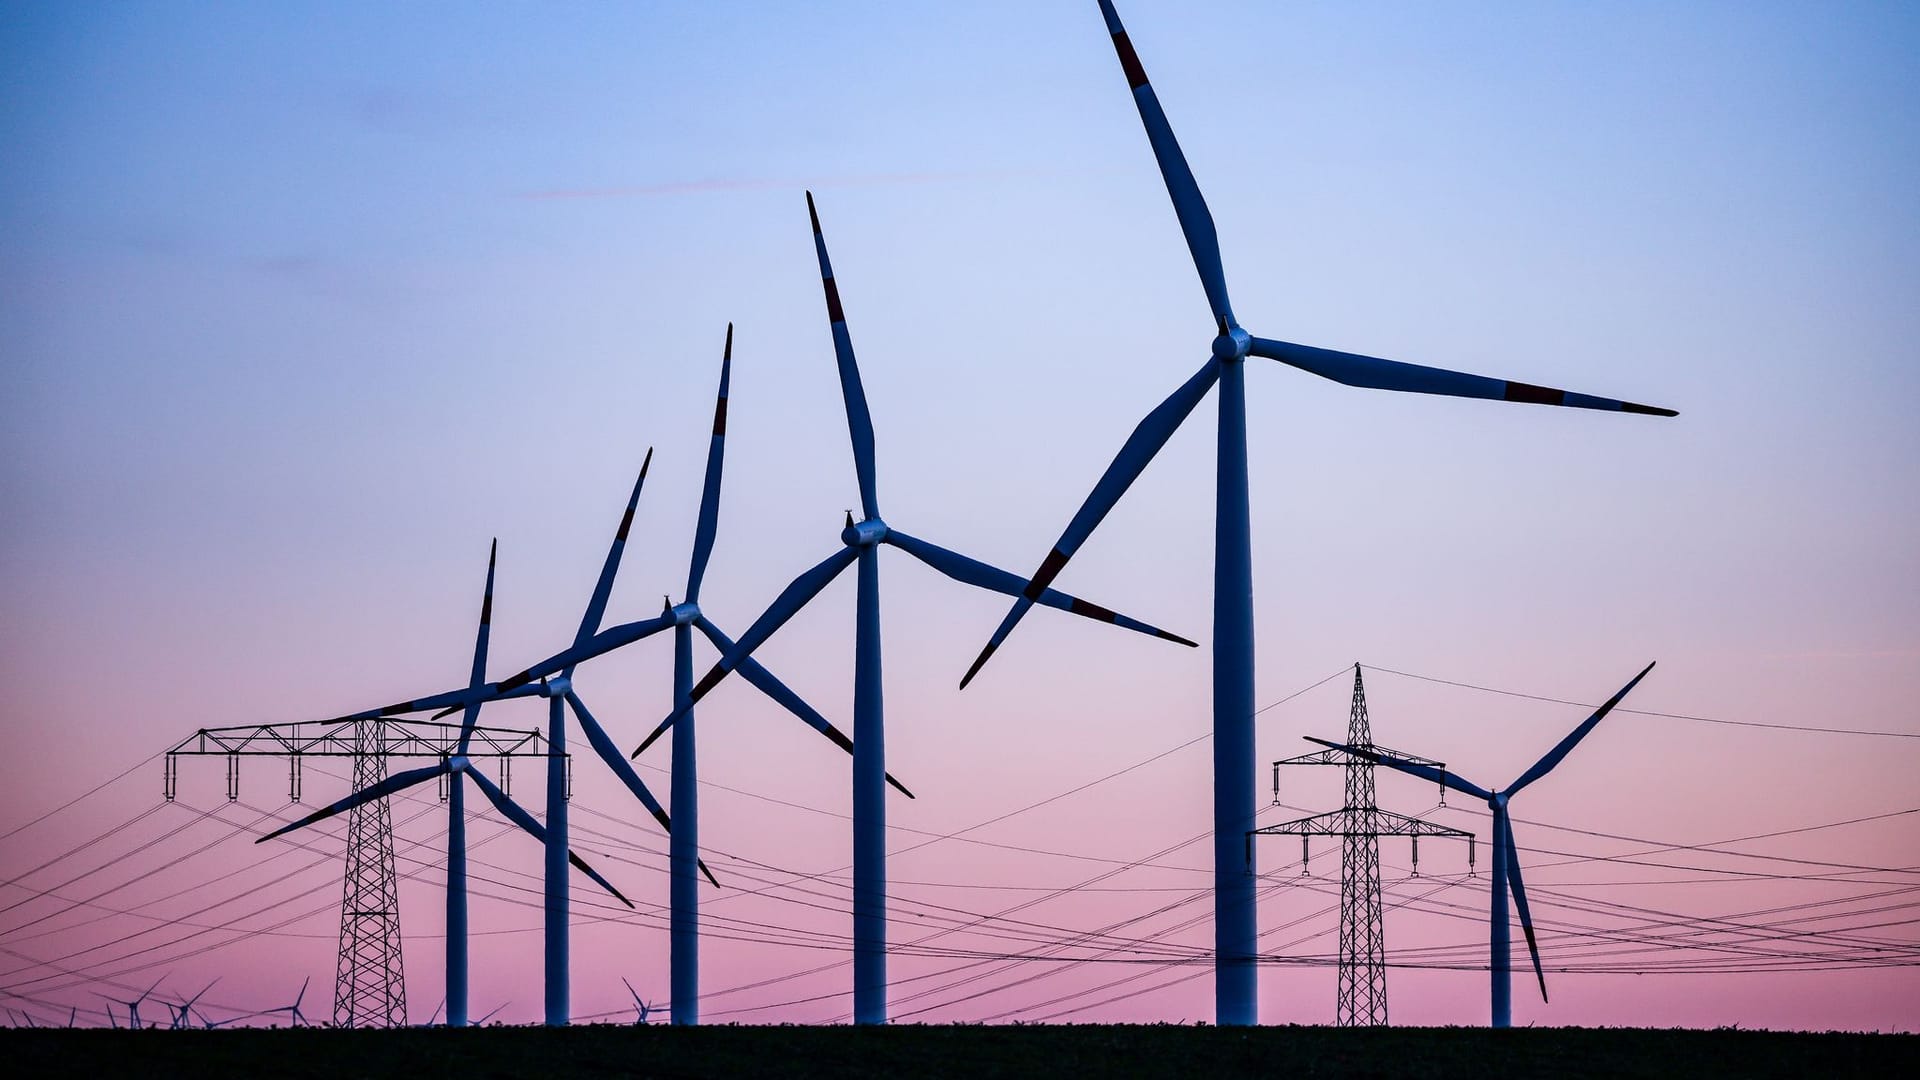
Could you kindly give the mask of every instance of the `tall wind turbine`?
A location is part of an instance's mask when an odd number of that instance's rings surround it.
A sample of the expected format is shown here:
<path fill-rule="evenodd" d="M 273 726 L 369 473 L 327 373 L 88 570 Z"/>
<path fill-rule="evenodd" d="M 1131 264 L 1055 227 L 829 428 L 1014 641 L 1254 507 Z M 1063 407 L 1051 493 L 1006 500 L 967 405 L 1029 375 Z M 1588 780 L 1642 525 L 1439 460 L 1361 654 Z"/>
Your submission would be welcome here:
<path fill-rule="evenodd" d="M 855 1023 L 886 1022 L 886 974 L 885 785 L 889 781 L 884 762 L 878 551 L 881 544 L 892 545 L 961 583 L 1016 596 L 1023 583 L 1015 575 L 899 531 L 881 518 L 878 504 L 873 426 L 811 192 L 807 201 L 854 455 L 863 519 L 856 523 L 849 512 L 839 538 L 843 547 L 793 581 L 687 696 L 687 700 L 651 734 L 641 749 L 674 724 L 731 671 L 744 668 L 752 652 L 849 566 L 858 564 L 853 756 L 854 908 Z M 1091 603 L 1048 589 L 1037 594 L 1038 603 L 1191 646 L 1195 643 Z M 677 1010 L 681 997 L 676 986 L 673 1003 Z"/>
<path fill-rule="evenodd" d="M 1522 927 L 1544 1002 L 1548 996 L 1524 888 L 1508 808 L 1510 798 L 1552 770 L 1655 666 L 1652 662 L 1510 785 L 1501 791 L 1488 791 L 1448 771 L 1368 749 L 1347 746 L 1315 738 L 1308 739 L 1486 801 L 1493 817 L 1490 927 L 1491 1027 L 1504 1028 L 1511 1025 L 1511 979 L 1510 924 L 1507 902 L 1509 891 Z"/>
<path fill-rule="evenodd" d="M 1254 647 L 1244 372 L 1245 358 L 1256 355 L 1356 387 L 1668 416 L 1673 410 L 1252 336 L 1238 324 L 1230 306 L 1215 227 L 1192 172 L 1111 2 L 1098 1 L 1203 287 L 1216 331 L 1208 358 L 1198 371 L 1141 421 L 1094 488 L 960 683 L 964 688 L 1048 586 L 1213 385 L 1220 384 L 1213 633 L 1216 1021 L 1226 1026 L 1257 1023 L 1255 876 L 1244 838 L 1255 816 L 1254 708 Z"/>
<path fill-rule="evenodd" d="M 465 1027 L 468 1022 L 467 890 L 464 793 L 463 778 L 470 778 L 500 813 L 547 846 L 551 833 L 481 773 L 467 755 L 483 697 L 469 692 L 455 753 L 436 765 L 400 772 L 257 839 L 256 844 L 329 818 L 354 807 L 447 776 L 449 813 L 446 914 L 446 976 L 448 1027 Z M 496 540 L 491 551 L 470 679 L 470 689 L 484 688 L 497 550 Z M 631 902 L 575 854 L 563 848 L 565 859 L 630 908 Z M 563 775 L 562 744 L 551 744 L 549 796 L 555 775 Z M 555 978 L 551 949 L 554 929 L 548 925 L 548 980 Z M 550 924 L 554 914 L 549 881 L 547 915 Z M 558 973 L 564 978 L 564 963 Z"/>

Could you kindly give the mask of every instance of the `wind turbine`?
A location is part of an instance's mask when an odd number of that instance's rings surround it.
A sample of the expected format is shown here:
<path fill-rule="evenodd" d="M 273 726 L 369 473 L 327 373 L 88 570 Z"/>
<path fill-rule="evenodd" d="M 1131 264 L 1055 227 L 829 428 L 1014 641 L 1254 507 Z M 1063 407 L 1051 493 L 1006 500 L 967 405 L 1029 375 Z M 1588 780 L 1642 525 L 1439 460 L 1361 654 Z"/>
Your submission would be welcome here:
<path fill-rule="evenodd" d="M 193 1011 L 197 1001 L 219 981 L 221 977 L 217 977 L 199 992 L 177 1005 L 169 1006 L 175 1010 L 175 1015 L 171 1025 L 172 1029 L 191 1029 L 190 1015 Z"/>
<path fill-rule="evenodd" d="M 255 840 L 257 844 L 425 782 L 448 776 L 448 860 L 446 914 L 446 971 L 448 1026 L 467 1027 L 468 1013 L 467 889 L 464 793 L 463 778 L 470 778 L 500 813 L 548 847 L 547 920 L 549 1003 L 554 999 L 552 983 L 556 974 L 552 952 L 554 912 L 550 832 L 481 773 L 467 755 L 483 698 L 474 694 L 466 704 L 456 752 L 436 765 L 400 772 Z M 488 649 L 497 542 L 492 546 L 469 684 L 470 688 L 483 688 Z M 570 850 L 561 847 L 565 859 L 630 908 L 633 903 Z M 550 803 L 556 783 L 564 785 L 563 742 L 550 739 L 549 794 Z M 560 977 L 565 978 L 563 929 Z M 564 832 L 564 813 L 553 831 Z M 565 903 L 560 908 L 564 928 Z M 559 999 L 566 1000 L 563 986 Z"/>
<path fill-rule="evenodd" d="M 622 976 L 622 982 L 629 991 L 635 1002 L 637 1017 L 634 1025 L 639 1026 L 646 1024 L 653 1007 L 650 1003 L 644 1001 L 626 978 Z"/>
<path fill-rule="evenodd" d="M 138 1014 L 138 1006 L 147 999 L 167 976 L 164 975 L 158 979 L 145 991 L 135 999 L 130 1001 L 110 998 L 105 995 L 96 995 L 111 1003 L 120 1004 L 127 1008 L 129 1019 L 129 1029 L 139 1030 L 141 1026 Z M 117 1021 L 113 1021 L 113 1015 L 110 1008 L 107 1011 L 111 1022 L 117 1027 Z"/>
<path fill-rule="evenodd" d="M 300 1008 L 310 981 L 309 977 L 303 981 L 301 989 L 294 1002 L 289 1005 L 262 1010 L 254 1015 L 260 1016 L 278 1013 L 286 1013 L 289 1017 L 289 1027 L 311 1026 L 306 1019 Z"/>
<path fill-rule="evenodd" d="M 1510 798 L 1552 770 L 1655 666 L 1651 663 L 1503 791 L 1489 791 L 1467 781 L 1450 771 L 1412 762 L 1392 755 L 1309 737 L 1309 741 L 1332 747 L 1485 801 L 1492 812 L 1493 820 L 1490 925 L 1491 1025 L 1497 1029 L 1511 1026 L 1511 980 L 1510 925 L 1507 902 L 1509 891 L 1519 917 L 1544 1002 L 1547 992 L 1524 888 L 1508 808 Z"/>
<path fill-rule="evenodd" d="M 1195 179 L 1111 2 L 1098 1 L 1205 292 L 1216 330 L 1210 355 L 1198 371 L 1140 421 L 961 681 L 965 687 L 1213 385 L 1219 383 L 1213 640 L 1216 1023 L 1243 1025 L 1257 1022 L 1255 875 L 1243 838 L 1255 816 L 1254 708 L 1254 649 L 1244 362 L 1250 356 L 1268 358 L 1334 381 L 1357 387 L 1669 416 L 1673 410 L 1252 336 L 1238 324 L 1230 306 L 1215 227 Z"/>
<path fill-rule="evenodd" d="M 863 517 L 857 524 L 849 511 L 839 538 L 843 547 L 793 581 L 643 744 L 641 750 L 674 724 L 731 671 L 743 669 L 752 652 L 849 566 L 858 564 L 854 714 L 854 1011 L 856 1024 L 886 1021 L 885 785 L 889 780 L 884 764 L 878 549 L 883 544 L 894 546 L 960 583 L 1017 596 L 1023 583 L 1015 575 L 899 531 L 881 518 L 878 504 L 874 437 L 871 418 L 811 192 L 807 201 L 854 456 Z M 1191 646 L 1196 643 L 1055 590 L 1042 590 L 1036 598 L 1042 604 Z M 674 1009 L 680 1008 L 681 993 L 674 988 Z"/>

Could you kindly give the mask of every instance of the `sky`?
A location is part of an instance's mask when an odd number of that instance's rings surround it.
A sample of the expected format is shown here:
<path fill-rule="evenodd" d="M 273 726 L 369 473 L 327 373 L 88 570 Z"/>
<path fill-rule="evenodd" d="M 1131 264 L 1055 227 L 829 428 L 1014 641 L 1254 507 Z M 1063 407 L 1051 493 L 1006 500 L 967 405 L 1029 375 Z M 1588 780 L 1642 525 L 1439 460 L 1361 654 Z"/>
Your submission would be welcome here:
<path fill-rule="evenodd" d="M 0 498 L 0 671 L 13 689 L 0 709 L 0 993 L 50 1016 L 102 986 L 222 980 L 223 1006 L 260 1009 L 333 972 L 340 839 L 272 852 L 248 842 L 288 808 L 283 765 L 253 760 L 230 806 L 217 760 L 183 762 L 179 802 L 162 804 L 160 753 L 202 727 L 314 720 L 463 683 L 488 543 L 501 545 L 493 634 L 496 679 L 568 642 L 641 458 L 656 453 L 608 621 L 646 618 L 683 589 L 723 336 L 736 325 L 724 506 L 703 607 L 736 635 L 795 574 L 831 552 L 856 490 L 801 191 L 815 192 L 873 413 L 885 517 L 902 529 L 1020 573 L 1031 572 L 1134 424 L 1198 366 L 1212 332 L 1203 296 L 1094 4 L 117 5 L 0 3 Z M 1920 284 L 1920 13 L 1882 4 L 1164 4 L 1133 1 L 1120 10 L 1213 211 L 1239 319 L 1255 334 L 1668 406 L 1675 420 L 1360 391 L 1255 360 L 1247 375 L 1262 763 L 1345 732 L 1353 662 L 1366 666 L 1374 737 L 1493 785 L 1515 777 L 1587 712 L 1393 673 L 1593 704 L 1658 659 L 1626 706 L 1515 807 L 1549 967 L 1552 1004 L 1516 979 L 1515 1022 L 1914 1030 L 1916 817 L 1920 735 L 1920 426 L 1912 422 Z M 1006 606 L 895 553 L 882 558 L 889 766 L 920 798 L 891 804 L 896 937 L 1038 901 L 942 945 L 1002 954 L 1096 929 L 1188 953 L 1185 965 L 1082 964 L 896 956 L 895 1015 L 913 1019 L 1209 1020 L 1204 836 L 1210 820 L 1208 655 L 1041 611 L 963 694 L 955 685 Z M 702 706 L 703 839 L 714 867 L 744 883 L 709 897 L 703 1011 L 715 1020 L 845 1020 L 850 768 L 842 753 L 732 682 Z M 1206 643 L 1211 599 L 1213 404 L 1190 417 L 1057 585 Z M 664 840 L 594 761 L 580 760 L 574 821 L 642 914 L 613 922 L 579 889 L 573 1003 L 582 1017 L 626 1008 L 621 976 L 665 999 Z M 1388 842 L 1388 950 L 1416 963 L 1389 976 L 1395 1023 L 1484 1023 L 1485 867 L 1431 844 L 1417 878 Z M 512 834 L 476 851 L 494 880 L 474 901 L 474 1010 L 539 1017 L 538 851 Z M 431 794 L 396 806 L 410 1012 L 423 1021 L 439 997 L 441 815 Z M 1333 954 L 1335 856 L 1277 840 L 1261 849 L 1263 947 L 1300 962 Z M 761 658 L 825 714 L 850 728 L 853 585 L 840 582 L 764 648 Z M 1731 973 L 1674 944 L 1594 960 L 1598 932 L 1640 940 L 1674 920 L 1717 919 L 1856 960 Z M 633 744 L 667 712 L 671 648 L 657 639 L 583 666 L 576 681 L 620 742 Z M 1262 1022 L 1330 1022 L 1333 968 L 1279 960 L 1261 969 Z M 1337 776 L 1292 778 L 1262 824 L 1338 805 Z M 308 804 L 345 794 L 343 762 L 308 764 Z M 1430 787 L 1382 775 L 1382 805 L 1425 813 Z M 540 707 L 489 707 L 483 723 L 537 727 Z M 1856 962 L 1863 938 L 1904 953 L 1896 967 Z M 1434 819 L 1486 835 L 1486 820 L 1454 804 Z M 908 848 L 1075 790 L 956 839 Z M 642 774 L 665 794 L 666 743 Z M 539 769 L 523 765 L 517 792 L 537 804 Z"/>

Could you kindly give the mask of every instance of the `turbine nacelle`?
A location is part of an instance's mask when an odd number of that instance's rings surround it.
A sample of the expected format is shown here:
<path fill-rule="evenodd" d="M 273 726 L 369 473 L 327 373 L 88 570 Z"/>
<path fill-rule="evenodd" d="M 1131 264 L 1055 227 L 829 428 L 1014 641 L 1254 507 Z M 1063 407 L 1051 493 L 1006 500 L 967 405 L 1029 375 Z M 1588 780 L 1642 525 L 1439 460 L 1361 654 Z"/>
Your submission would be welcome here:
<path fill-rule="evenodd" d="M 841 534 L 842 543 L 849 547 L 858 548 L 871 547 L 885 541 L 890 528 L 877 516 L 856 523 L 852 522 L 850 511 L 847 516 L 848 522 Z"/>
<path fill-rule="evenodd" d="M 1254 339 L 1247 331 L 1236 325 L 1230 325 L 1211 342 L 1211 349 L 1214 357 L 1223 362 L 1230 362 L 1244 359 L 1249 353 Z"/>
<path fill-rule="evenodd" d="M 681 604 L 668 607 L 664 613 L 672 616 L 675 626 L 685 626 L 692 625 L 702 614 L 701 610 L 697 603 L 691 602 L 686 602 Z"/>
<path fill-rule="evenodd" d="M 471 759 L 464 754 L 453 754 L 446 761 L 447 772 L 451 774 L 467 773 L 471 768 Z"/>
<path fill-rule="evenodd" d="M 570 677 L 566 675 L 556 675 L 540 681 L 540 696 L 551 699 L 565 698 L 572 690 Z"/>

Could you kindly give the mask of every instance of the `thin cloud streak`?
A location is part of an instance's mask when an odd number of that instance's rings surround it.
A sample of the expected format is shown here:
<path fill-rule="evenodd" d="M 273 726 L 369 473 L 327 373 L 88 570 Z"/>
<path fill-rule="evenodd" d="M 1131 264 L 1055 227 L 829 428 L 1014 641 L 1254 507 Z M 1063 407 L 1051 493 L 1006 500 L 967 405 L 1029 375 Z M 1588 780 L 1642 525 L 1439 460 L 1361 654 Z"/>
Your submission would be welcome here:
<path fill-rule="evenodd" d="M 965 179 L 1000 179 L 1056 173 L 1060 170 L 965 170 L 851 175 L 808 178 L 714 178 L 649 185 L 591 188 L 551 189 L 515 193 L 514 198 L 528 200 L 558 200 L 650 197 L 732 191 L 791 190 L 854 187 L 914 185 Z"/>

